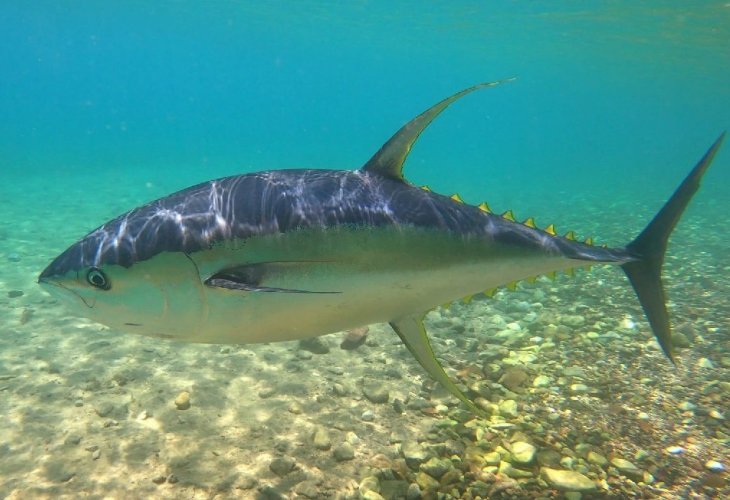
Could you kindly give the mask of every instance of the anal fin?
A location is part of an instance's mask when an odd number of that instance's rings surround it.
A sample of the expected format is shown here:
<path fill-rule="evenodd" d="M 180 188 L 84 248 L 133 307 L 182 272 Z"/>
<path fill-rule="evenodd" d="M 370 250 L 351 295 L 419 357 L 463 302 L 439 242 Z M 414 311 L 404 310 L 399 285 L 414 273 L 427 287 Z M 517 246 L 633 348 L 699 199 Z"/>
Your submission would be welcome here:
<path fill-rule="evenodd" d="M 454 383 L 446 373 L 432 350 L 423 321 L 423 315 L 412 315 L 403 317 L 391 322 L 390 325 L 399 336 L 403 342 L 419 363 L 433 379 L 437 381 L 455 397 L 461 401 L 474 413 L 485 418 L 485 413 L 476 406 Z"/>

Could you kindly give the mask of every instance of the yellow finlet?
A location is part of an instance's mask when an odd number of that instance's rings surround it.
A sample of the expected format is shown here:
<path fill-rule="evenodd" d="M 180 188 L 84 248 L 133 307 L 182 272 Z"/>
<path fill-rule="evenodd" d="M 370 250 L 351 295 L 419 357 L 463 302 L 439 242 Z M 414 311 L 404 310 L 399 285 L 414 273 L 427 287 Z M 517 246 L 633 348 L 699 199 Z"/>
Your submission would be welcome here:
<path fill-rule="evenodd" d="M 427 192 L 432 192 L 432 191 L 428 185 L 424 185 L 420 187 L 422 188 L 421 189 Z"/>
<path fill-rule="evenodd" d="M 569 240 L 574 241 L 576 237 L 574 231 L 568 231 L 565 235 L 564 237 Z"/>
<path fill-rule="evenodd" d="M 524 221 L 523 224 L 528 227 L 535 229 L 537 227 L 535 223 L 535 221 L 533 217 L 530 217 Z"/>
<path fill-rule="evenodd" d="M 459 203 L 464 203 L 463 199 L 457 194 L 456 193 L 452 195 L 451 194 L 450 199 Z"/>
<path fill-rule="evenodd" d="M 555 280 L 555 279 L 557 275 L 558 274 L 554 271 L 552 271 L 545 274 L 550 280 Z"/>
<path fill-rule="evenodd" d="M 557 232 L 555 228 L 554 224 L 551 224 L 545 228 L 545 232 L 553 236 L 557 235 Z"/>
<path fill-rule="evenodd" d="M 585 239 L 584 243 L 587 245 L 593 245 L 594 241 L 592 237 L 589 237 Z"/>
<path fill-rule="evenodd" d="M 525 280 L 529 283 L 532 284 L 536 283 L 536 282 L 538 278 L 537 276 L 532 276 L 530 277 L 529 277 Z"/>
<path fill-rule="evenodd" d="M 575 268 L 569 268 L 564 271 L 568 276 L 573 277 L 575 276 Z"/>
<path fill-rule="evenodd" d="M 486 290 L 483 292 L 486 296 L 491 298 L 494 297 L 497 291 L 497 288 L 493 288 Z"/>
<path fill-rule="evenodd" d="M 513 210 L 508 210 L 501 215 L 503 219 L 513 222 L 517 221 L 516 220 L 512 211 Z"/>
<path fill-rule="evenodd" d="M 517 288 L 517 281 L 512 281 L 514 282 L 511 282 L 506 285 L 507 289 L 511 291 L 515 291 Z"/>
<path fill-rule="evenodd" d="M 463 303 L 468 305 L 472 300 L 474 296 L 472 295 L 471 295 L 464 297 L 462 300 Z"/>
<path fill-rule="evenodd" d="M 477 206 L 483 212 L 488 213 L 492 213 L 492 211 L 486 202 L 483 202 Z"/>

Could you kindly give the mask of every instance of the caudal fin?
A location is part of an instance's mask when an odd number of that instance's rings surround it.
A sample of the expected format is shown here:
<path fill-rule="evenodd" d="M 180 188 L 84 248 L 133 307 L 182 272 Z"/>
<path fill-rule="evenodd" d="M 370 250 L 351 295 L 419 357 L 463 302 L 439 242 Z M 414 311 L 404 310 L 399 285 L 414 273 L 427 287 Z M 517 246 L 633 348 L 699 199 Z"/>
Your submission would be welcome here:
<path fill-rule="evenodd" d="M 701 180 L 721 145 L 725 135 L 724 131 L 683 181 L 671 197 L 639 236 L 626 247 L 638 259 L 621 265 L 637 295 L 655 336 L 667 357 L 673 361 L 670 324 L 666 306 L 666 297 L 661 278 L 662 267 L 669 237 L 691 199 L 699 188 Z"/>

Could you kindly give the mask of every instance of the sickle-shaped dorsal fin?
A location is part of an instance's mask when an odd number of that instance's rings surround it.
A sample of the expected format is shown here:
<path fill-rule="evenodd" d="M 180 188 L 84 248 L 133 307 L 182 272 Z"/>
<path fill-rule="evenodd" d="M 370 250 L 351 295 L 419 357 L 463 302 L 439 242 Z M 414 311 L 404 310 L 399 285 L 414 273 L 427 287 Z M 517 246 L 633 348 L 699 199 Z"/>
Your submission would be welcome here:
<path fill-rule="evenodd" d="M 443 100 L 416 117 L 405 125 L 383 145 L 373 157 L 363 166 L 362 170 L 375 173 L 392 179 L 403 180 L 402 167 L 413 145 L 425 128 L 445 109 L 456 100 L 476 90 L 488 87 L 492 87 L 502 83 L 513 81 L 515 78 L 491 82 L 484 82 L 463 90 Z"/>

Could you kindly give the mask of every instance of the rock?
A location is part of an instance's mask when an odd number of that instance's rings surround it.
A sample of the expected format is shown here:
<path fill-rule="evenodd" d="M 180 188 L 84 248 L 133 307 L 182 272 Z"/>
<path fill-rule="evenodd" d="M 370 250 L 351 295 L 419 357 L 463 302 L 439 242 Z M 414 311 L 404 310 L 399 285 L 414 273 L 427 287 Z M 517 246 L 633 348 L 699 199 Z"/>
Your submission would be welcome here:
<path fill-rule="evenodd" d="M 546 482 L 555 488 L 564 491 L 590 492 L 596 490 L 597 486 L 591 479 L 580 473 L 573 471 L 562 470 L 543 467 L 541 470 L 541 475 Z"/>
<path fill-rule="evenodd" d="M 332 444 L 328 433 L 326 429 L 322 427 L 318 427 L 314 432 L 312 436 L 312 440 L 314 447 L 320 450 L 329 450 Z"/>
<path fill-rule="evenodd" d="M 585 324 L 585 317 L 578 315 L 565 315 L 560 318 L 560 323 L 567 326 L 572 327 L 577 327 L 581 326 Z"/>
<path fill-rule="evenodd" d="M 295 460 L 293 458 L 284 456 L 285 457 L 278 457 L 273 459 L 269 465 L 269 469 L 277 475 L 280 476 L 284 476 L 293 470 L 296 464 Z"/>
<path fill-rule="evenodd" d="M 99 449 L 97 449 L 93 451 L 92 456 L 92 460 L 97 460 L 99 459 L 101 455 L 101 450 Z"/>
<path fill-rule="evenodd" d="M 312 359 L 313 355 L 312 352 L 305 350 L 301 349 L 295 352 L 295 354 L 298 359 L 306 361 Z"/>
<path fill-rule="evenodd" d="M 263 388 L 258 392 L 258 396 L 263 399 L 267 399 L 275 394 L 275 390 L 274 387 L 269 386 Z"/>
<path fill-rule="evenodd" d="M 572 393 L 575 394 L 583 394 L 588 392 L 589 391 L 589 387 L 584 384 L 577 383 L 579 384 L 572 384 L 570 387 Z"/>
<path fill-rule="evenodd" d="M 714 364 L 707 358 L 703 358 L 698 359 L 697 366 L 699 368 L 710 369 L 714 368 Z"/>
<path fill-rule="evenodd" d="M 532 444 L 521 441 L 517 441 L 512 444 L 511 451 L 512 463 L 520 465 L 529 465 L 535 458 L 537 449 Z"/>
<path fill-rule="evenodd" d="M 191 404 L 190 397 L 190 393 L 187 391 L 181 391 L 174 401 L 175 406 L 179 410 L 186 410 L 190 408 Z"/>
<path fill-rule="evenodd" d="M 509 400 L 504 400 L 499 403 L 498 407 L 500 415 L 509 418 L 515 418 L 518 414 L 518 406 L 515 400 L 507 399 Z"/>
<path fill-rule="evenodd" d="M 420 465 L 420 470 L 426 473 L 430 476 L 434 478 L 439 479 L 448 471 L 454 467 L 450 460 L 434 457 L 425 462 Z"/>
<path fill-rule="evenodd" d="M 429 492 L 434 493 L 439 487 L 439 482 L 435 479 L 424 472 L 419 472 L 416 476 L 416 482 L 422 492 Z"/>
<path fill-rule="evenodd" d="M 10 298 L 16 298 L 20 297 L 24 295 L 24 292 L 21 290 L 11 290 L 7 292 L 7 296 Z"/>
<path fill-rule="evenodd" d="M 152 481 L 153 483 L 159 485 L 164 484 L 167 478 L 167 477 L 163 475 L 159 475 L 154 477 L 153 476 Z"/>
<path fill-rule="evenodd" d="M 108 402 L 102 402 L 94 407 L 95 413 L 100 417 L 106 417 L 110 415 L 114 410 L 114 405 Z"/>
<path fill-rule="evenodd" d="M 690 341 L 687 336 L 683 333 L 678 331 L 672 333 L 671 341 L 672 339 L 672 345 L 676 348 L 689 348 L 691 345 Z"/>
<path fill-rule="evenodd" d="M 568 368 L 563 369 L 562 374 L 567 377 L 572 377 L 585 378 L 585 371 L 580 367 L 568 367 Z"/>
<path fill-rule="evenodd" d="M 684 453 L 685 449 L 679 446 L 671 446 L 666 448 L 665 449 L 665 450 L 668 454 L 673 455 L 678 455 Z"/>
<path fill-rule="evenodd" d="M 363 421 L 370 422 L 374 421 L 375 417 L 374 413 L 370 410 L 366 410 L 361 414 L 361 418 Z"/>
<path fill-rule="evenodd" d="M 685 411 L 693 411 L 697 408 L 696 405 L 688 401 L 683 401 L 679 406 L 680 410 Z"/>
<path fill-rule="evenodd" d="M 314 337 L 305 339 L 299 341 L 299 348 L 312 353 L 317 354 L 324 354 L 329 353 L 330 349 L 326 341 L 320 337 Z"/>
<path fill-rule="evenodd" d="M 554 450 L 550 449 L 546 449 L 537 452 L 536 456 L 538 464 L 541 466 L 555 467 L 559 465 L 561 457 L 560 453 Z"/>
<path fill-rule="evenodd" d="M 361 495 L 367 491 L 371 491 L 380 492 L 380 482 L 376 476 L 367 476 L 359 483 L 358 490 Z"/>
<path fill-rule="evenodd" d="M 389 402 L 389 392 L 382 383 L 378 382 L 366 382 L 363 386 L 362 390 L 365 397 L 372 402 L 378 404 L 383 404 Z"/>
<path fill-rule="evenodd" d="M 79 444 L 82 440 L 82 436 L 78 434 L 71 434 L 65 438 L 64 441 L 65 444 L 74 446 Z"/>
<path fill-rule="evenodd" d="M 515 479 L 532 477 L 533 476 L 532 472 L 518 469 L 514 467 L 508 462 L 503 461 L 499 463 L 498 473 L 499 473 Z"/>
<path fill-rule="evenodd" d="M 298 402 L 294 401 L 289 404 L 289 405 L 287 409 L 290 413 L 297 415 L 301 414 L 303 410 L 301 406 Z"/>
<path fill-rule="evenodd" d="M 490 452 L 483 455 L 483 459 L 485 464 L 494 466 L 498 465 L 501 461 L 501 456 L 499 453 L 495 452 Z"/>
<path fill-rule="evenodd" d="M 166 479 L 167 483 L 172 484 L 176 484 L 179 480 L 176 475 L 171 473 L 171 474 L 168 475 Z"/>
<path fill-rule="evenodd" d="M 704 465 L 706 469 L 711 470 L 709 471 L 720 473 L 725 471 L 725 467 L 724 466 L 721 462 L 713 460 L 708 460 Z"/>
<path fill-rule="evenodd" d="M 420 466 L 427 458 L 427 453 L 416 441 L 408 441 L 401 446 L 401 453 L 405 460 L 408 467 L 413 470 L 418 470 Z"/>
<path fill-rule="evenodd" d="M 527 381 L 528 375 L 522 367 L 518 366 L 511 366 L 505 370 L 504 374 L 500 378 L 498 382 L 511 391 L 516 391 Z"/>
<path fill-rule="evenodd" d="M 297 484 L 294 488 L 294 493 L 297 493 L 297 498 L 301 497 L 306 498 L 322 498 L 322 495 L 317 485 L 317 481 L 310 479 Z"/>
<path fill-rule="evenodd" d="M 600 454 L 593 451 L 589 451 L 586 457 L 588 462 L 603 468 L 608 462 L 607 458 Z"/>
<path fill-rule="evenodd" d="M 421 490 L 418 483 L 411 483 L 408 487 L 406 494 L 406 500 L 421 500 L 422 498 Z"/>
<path fill-rule="evenodd" d="M 347 334 L 341 343 L 340 348 L 344 350 L 353 350 L 359 347 L 365 343 L 369 329 L 368 327 L 361 327 L 353 329 L 347 331 Z"/>
<path fill-rule="evenodd" d="M 548 387 L 552 383 L 552 379 L 550 377 L 543 375 L 538 375 L 533 381 L 532 383 L 533 387 Z"/>
<path fill-rule="evenodd" d="M 352 445 L 348 442 L 344 442 L 339 445 L 333 449 L 333 454 L 334 458 L 338 461 L 346 461 L 354 459 L 355 455 L 354 449 Z"/>
<path fill-rule="evenodd" d="M 637 480 L 641 480 L 643 477 L 643 471 L 627 460 L 619 457 L 615 457 L 611 459 L 610 463 L 615 467 L 623 474 L 632 479 Z"/>

